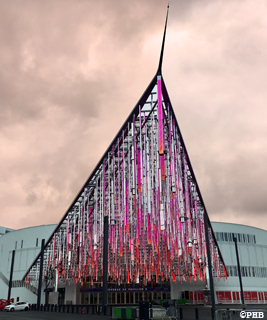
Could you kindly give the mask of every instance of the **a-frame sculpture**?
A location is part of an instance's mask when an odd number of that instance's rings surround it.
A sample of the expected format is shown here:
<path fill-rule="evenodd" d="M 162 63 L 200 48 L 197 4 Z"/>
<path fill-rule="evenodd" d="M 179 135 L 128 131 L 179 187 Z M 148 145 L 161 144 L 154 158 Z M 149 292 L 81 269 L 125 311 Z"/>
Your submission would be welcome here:
<path fill-rule="evenodd" d="M 204 217 L 207 213 L 187 152 L 166 88 L 161 71 L 167 22 L 166 18 L 164 34 L 158 70 L 151 82 L 73 202 L 45 245 L 43 269 L 43 277 L 56 276 L 56 283 L 60 280 L 71 282 L 101 282 L 103 274 L 103 226 L 104 216 L 108 216 L 109 224 L 108 255 L 108 273 L 109 281 L 117 281 L 117 283 L 140 283 L 144 285 L 152 279 L 157 282 L 165 279 L 197 281 L 206 277 L 207 256 L 204 226 Z M 208 218 L 213 277 L 226 277 L 225 267 Z M 29 282 L 38 281 L 41 253 L 33 263 L 24 278 Z"/>

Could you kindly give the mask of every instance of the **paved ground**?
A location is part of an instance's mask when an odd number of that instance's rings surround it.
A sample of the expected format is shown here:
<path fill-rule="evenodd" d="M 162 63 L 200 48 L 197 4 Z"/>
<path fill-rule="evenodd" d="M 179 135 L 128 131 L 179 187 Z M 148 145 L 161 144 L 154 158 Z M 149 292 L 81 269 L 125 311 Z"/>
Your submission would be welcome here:
<path fill-rule="evenodd" d="M 16 312 L 0 312 L 0 319 L 3 320 L 7 320 L 12 319 L 17 320 L 21 319 L 22 320 L 43 320 L 50 319 L 48 320 L 75 319 L 73 320 L 78 319 L 103 320 L 109 320 L 109 317 L 102 316 L 75 314 L 49 312 L 35 311 L 18 311 Z"/>
<path fill-rule="evenodd" d="M 5 312 L 1 311 L 0 314 L 0 320 L 7 320 L 11 319 L 18 320 L 22 319 L 23 320 L 45 320 L 47 319 L 52 320 L 71 319 L 75 320 L 76 319 L 105 320 L 109 320 L 111 316 L 102 316 L 86 314 L 85 315 L 79 314 L 53 312 L 35 311 L 29 311 Z M 222 309 L 226 310 L 227 308 L 234 309 L 240 309 L 240 312 L 244 306 L 248 312 L 250 310 L 261 309 L 265 309 L 267 305 L 249 305 L 245 306 L 237 305 L 218 305 L 215 309 Z M 195 310 L 196 306 L 182 306 L 183 314 L 183 320 L 196 320 L 196 315 Z M 211 320 L 211 308 L 208 306 L 198 306 L 198 312 L 200 320 Z M 180 310 L 178 310 L 177 319 L 180 319 Z"/>

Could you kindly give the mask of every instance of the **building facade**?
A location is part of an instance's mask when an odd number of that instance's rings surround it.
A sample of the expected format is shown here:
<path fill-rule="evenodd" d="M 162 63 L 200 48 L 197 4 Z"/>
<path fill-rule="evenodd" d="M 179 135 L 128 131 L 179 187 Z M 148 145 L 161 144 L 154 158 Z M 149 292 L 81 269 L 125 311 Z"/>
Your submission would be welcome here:
<path fill-rule="evenodd" d="M 224 260 L 226 265 L 228 276 L 227 280 L 215 281 L 216 298 L 218 303 L 241 303 L 241 299 L 235 247 L 233 240 L 233 233 L 237 239 L 245 303 L 267 303 L 267 231 L 258 228 L 237 224 L 213 222 L 212 226 Z M 37 303 L 37 288 L 28 284 L 21 280 L 36 257 L 40 253 L 41 239 L 48 239 L 55 229 L 57 225 L 44 225 L 11 231 L 3 234 L 0 240 L 0 298 L 7 298 L 12 253 L 15 249 L 15 257 L 13 277 L 13 286 L 10 296 L 16 300 L 26 300 L 30 303 Z M 154 300 L 161 301 L 167 299 L 190 299 L 194 303 L 204 303 L 203 289 L 207 286 L 204 282 L 188 281 L 181 281 L 177 279 L 176 284 L 172 281 L 162 281 L 161 285 L 139 283 L 132 285 L 121 284 L 110 282 L 108 289 L 108 304 L 136 304 L 141 300 Z M 55 283 L 51 282 L 47 284 L 43 284 L 41 302 L 46 303 L 101 304 L 102 300 L 102 282 L 96 283 L 92 286 L 89 282 L 85 282 L 82 286 L 78 283 L 68 282 L 59 282 L 55 289 Z"/>
<path fill-rule="evenodd" d="M 8 230 L 8 232 L 4 231 L 0 239 L 0 299 L 7 299 L 8 293 L 12 255 L 13 250 L 15 250 L 15 254 L 12 283 L 11 297 L 16 301 L 26 300 L 30 303 L 36 303 L 37 299 L 37 288 L 25 283 L 22 279 L 29 267 L 40 251 L 42 239 L 47 240 L 54 230 L 57 225 L 42 225 L 40 226 L 25 228 L 17 230 L 13 230 L 1 227 L 0 230 Z"/>
<path fill-rule="evenodd" d="M 267 303 L 267 231 L 258 228 L 235 224 L 212 222 L 213 229 L 225 262 L 228 275 L 227 281 L 220 281 L 215 283 L 215 287 L 217 294 L 218 302 L 223 303 L 239 303 L 241 300 L 239 279 L 238 275 L 235 245 L 233 241 L 233 233 L 237 239 L 238 248 L 244 294 L 245 303 Z"/>

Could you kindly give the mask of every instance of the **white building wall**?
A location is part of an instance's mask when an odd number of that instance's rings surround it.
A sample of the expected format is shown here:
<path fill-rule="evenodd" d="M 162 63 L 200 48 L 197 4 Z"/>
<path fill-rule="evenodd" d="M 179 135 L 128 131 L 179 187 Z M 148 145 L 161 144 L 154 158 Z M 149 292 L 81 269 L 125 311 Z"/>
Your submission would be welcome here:
<path fill-rule="evenodd" d="M 12 251 L 15 250 L 15 256 L 13 274 L 13 281 L 17 280 L 21 280 L 36 257 L 40 252 L 42 239 L 46 240 L 50 237 L 57 225 L 40 225 L 42 226 L 32 227 L 12 231 L 5 234 L 0 237 L 0 298 L 6 299 L 8 294 L 8 285 L 5 281 L 10 279 L 10 271 L 12 256 Z M 36 303 L 37 299 L 37 295 L 23 287 L 17 287 L 11 289 L 11 298 L 18 300 L 25 300 L 31 303 Z M 42 295 L 42 301 L 44 298 L 42 293 Z"/>
<path fill-rule="evenodd" d="M 81 287 L 80 283 L 72 283 L 71 281 L 70 285 L 67 281 L 65 288 L 65 304 L 80 304 L 80 295 L 81 297 L 80 290 Z"/>
<path fill-rule="evenodd" d="M 237 242 L 238 247 L 239 259 L 241 268 L 246 267 L 255 268 L 267 268 L 267 231 L 258 228 L 235 224 L 212 222 L 212 226 L 216 236 L 218 236 L 217 232 L 243 234 L 254 236 L 257 243 Z M 248 291 L 267 292 L 267 274 L 264 276 L 254 275 L 242 276 L 243 291 Z M 231 266 L 237 266 L 236 251 L 234 242 L 230 241 L 222 241 L 220 236 L 218 242 L 226 267 Z M 238 274 L 234 275 L 229 275 L 227 281 L 222 280 L 215 283 L 215 291 L 233 291 L 240 292 L 240 286 Z"/>

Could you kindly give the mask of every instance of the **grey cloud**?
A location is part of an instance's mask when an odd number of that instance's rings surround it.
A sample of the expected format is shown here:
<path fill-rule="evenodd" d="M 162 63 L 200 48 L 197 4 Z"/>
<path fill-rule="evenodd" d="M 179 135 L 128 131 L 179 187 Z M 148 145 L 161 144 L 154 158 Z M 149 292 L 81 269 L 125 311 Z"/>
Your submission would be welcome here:
<path fill-rule="evenodd" d="M 0 128 L 1 173 L 0 189 L 2 212 L 19 217 L 9 227 L 19 227 L 37 224 L 58 222 L 148 84 L 156 70 L 165 19 L 167 1 L 157 0 L 127 2 L 103 0 L 99 1 L 15 1 L 4 1 L 0 15 L 0 105 L 1 109 Z M 261 0 L 256 8 L 253 1 L 180 1 L 171 1 L 163 68 L 164 78 L 210 217 L 246 223 L 252 215 L 258 219 L 266 214 L 266 134 L 266 76 L 264 67 L 267 57 L 262 47 L 266 40 L 266 23 L 262 13 L 267 4 Z M 267 226 L 267 220 L 262 225 Z"/>

